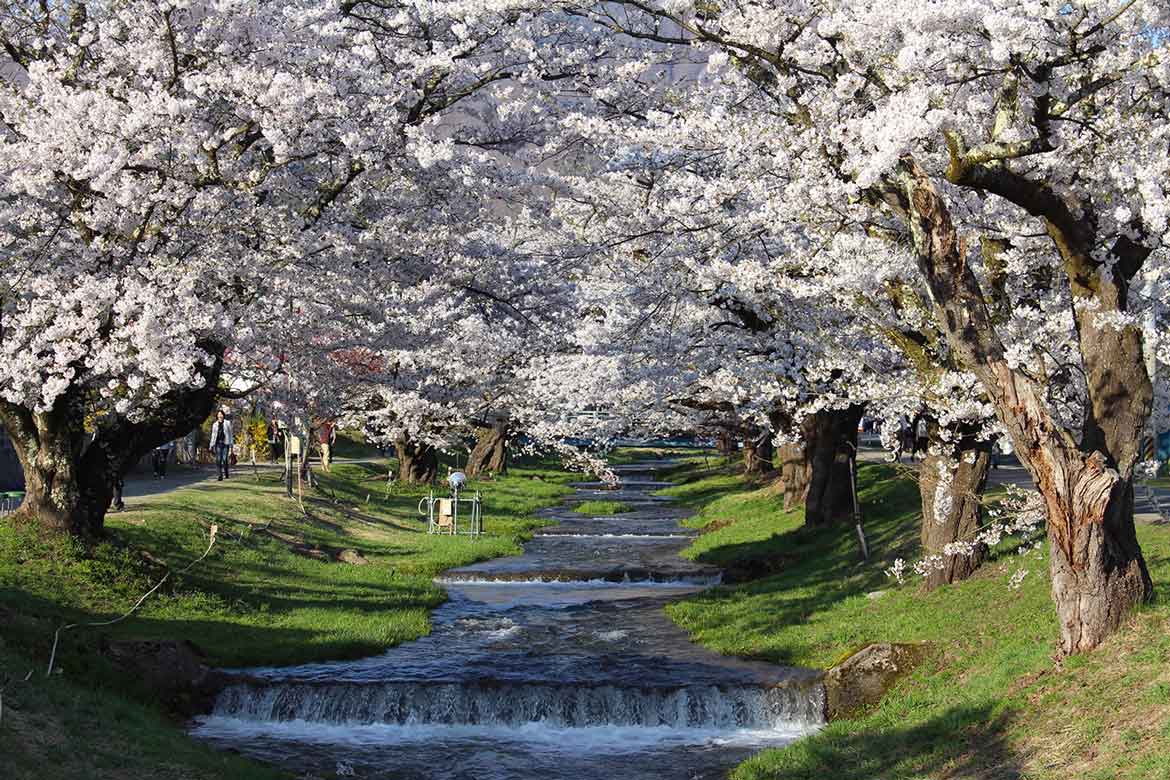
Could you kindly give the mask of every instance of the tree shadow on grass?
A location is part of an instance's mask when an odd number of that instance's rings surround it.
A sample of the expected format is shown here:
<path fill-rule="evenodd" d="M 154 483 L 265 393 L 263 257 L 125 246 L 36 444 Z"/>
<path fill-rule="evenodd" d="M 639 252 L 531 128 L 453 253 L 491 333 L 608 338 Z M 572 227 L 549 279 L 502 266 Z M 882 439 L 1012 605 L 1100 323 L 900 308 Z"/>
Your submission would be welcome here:
<path fill-rule="evenodd" d="M 767 635 L 779 625 L 796 625 L 839 604 L 845 598 L 888 587 L 890 581 L 883 569 L 895 555 L 910 557 L 917 542 L 918 522 L 918 493 L 915 486 L 899 482 L 880 482 L 883 470 L 867 468 L 862 486 L 863 510 L 867 518 L 866 530 L 871 553 L 869 561 L 861 561 L 855 530 L 848 524 L 826 527 L 803 526 L 764 538 L 721 545 L 704 552 L 696 560 L 723 568 L 734 587 L 720 588 L 689 597 L 683 611 L 694 616 L 693 629 L 722 632 L 732 628 L 740 636 Z M 793 663 L 787 651 L 771 646 L 762 657 L 774 662 Z"/>
<path fill-rule="evenodd" d="M 985 704 L 954 707 L 925 721 L 904 727 L 886 728 L 881 725 L 862 725 L 865 721 L 842 721 L 828 726 L 824 731 L 778 751 L 768 751 L 753 758 L 734 777 L 743 780 L 916 780 L 927 778 L 946 778 L 950 780 L 1017 780 L 1023 776 L 1023 757 L 1012 748 L 1008 733 L 1014 715 Z"/>
<path fill-rule="evenodd" d="M 45 598 L 14 589 L 0 588 L 0 619 L 3 623 L 5 641 L 39 665 L 47 662 L 56 629 L 65 624 L 82 624 L 60 635 L 56 664 L 75 677 L 92 677 L 91 683 L 116 687 L 136 684 L 114 668 L 99 650 L 105 640 L 112 638 L 186 640 L 201 648 L 213 665 L 289 664 L 362 657 L 384 652 L 391 637 L 400 640 L 416 638 L 416 618 L 437 605 L 434 598 L 406 589 L 375 599 L 332 600 L 307 594 L 265 598 L 266 616 L 225 613 L 204 617 L 189 613 L 139 614 L 113 626 L 89 626 L 84 624 L 110 618 L 110 612 L 92 613 L 73 608 L 66 608 Z M 313 611 L 343 612 L 337 620 L 313 621 Z M 288 620 L 284 617 L 296 611 L 309 611 L 305 619 Z M 370 620 L 383 624 L 381 632 L 371 630 Z M 138 696 L 147 701 L 150 695 Z"/>

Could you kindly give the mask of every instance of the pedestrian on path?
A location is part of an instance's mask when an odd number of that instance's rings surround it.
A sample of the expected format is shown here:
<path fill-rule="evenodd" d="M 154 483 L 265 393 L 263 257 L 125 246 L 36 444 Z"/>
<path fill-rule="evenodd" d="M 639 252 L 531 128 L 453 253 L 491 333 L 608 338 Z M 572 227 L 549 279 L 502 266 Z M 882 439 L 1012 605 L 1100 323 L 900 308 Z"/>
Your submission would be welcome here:
<path fill-rule="evenodd" d="M 226 415 L 222 409 L 216 412 L 216 419 L 212 426 L 209 444 L 211 451 L 215 454 L 218 471 L 217 481 L 222 481 L 230 476 L 230 457 L 232 445 L 234 438 L 231 422 L 226 418 Z"/>
<path fill-rule="evenodd" d="M 279 420 L 274 414 L 268 424 L 267 430 L 268 440 L 270 447 L 270 459 L 274 464 L 283 458 L 284 436 Z"/>
<path fill-rule="evenodd" d="M 321 460 L 322 470 L 327 473 L 331 471 L 331 460 L 332 448 L 335 442 L 336 436 L 336 427 L 333 421 L 326 420 L 321 423 L 317 431 L 318 435 L 318 441 L 321 453 Z"/>
<path fill-rule="evenodd" d="M 299 472 L 302 483 L 312 484 L 310 474 L 310 461 L 312 453 L 312 444 L 314 440 L 315 432 L 313 425 L 314 419 L 310 417 L 306 419 L 297 418 L 297 427 L 303 443 L 300 451 Z"/>
<path fill-rule="evenodd" d="M 171 453 L 175 446 L 174 440 L 161 444 L 152 451 L 152 463 L 153 473 L 155 478 L 161 479 L 166 477 L 167 464 Z"/>
<path fill-rule="evenodd" d="M 124 477 L 119 473 L 113 477 L 113 488 L 112 507 L 114 511 L 123 511 L 126 507 L 123 499 L 124 483 Z"/>
<path fill-rule="evenodd" d="M 912 444 L 911 455 L 912 461 L 916 461 L 920 453 L 924 458 L 927 453 L 929 443 L 928 439 L 929 431 L 928 421 L 924 415 L 919 414 L 912 426 Z"/>

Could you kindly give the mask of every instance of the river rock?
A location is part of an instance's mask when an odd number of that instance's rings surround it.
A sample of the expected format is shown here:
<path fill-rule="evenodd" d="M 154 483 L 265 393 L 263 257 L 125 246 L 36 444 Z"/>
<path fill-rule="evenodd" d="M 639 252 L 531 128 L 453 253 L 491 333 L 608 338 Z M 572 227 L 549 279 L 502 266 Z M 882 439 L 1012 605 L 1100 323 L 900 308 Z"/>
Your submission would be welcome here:
<path fill-rule="evenodd" d="M 353 549 L 343 549 L 337 556 L 337 561 L 353 565 L 366 565 L 370 562 L 361 553 Z"/>
<path fill-rule="evenodd" d="M 930 648 L 929 643 L 873 643 L 863 647 L 826 672 L 824 680 L 826 715 L 827 721 L 850 716 L 877 704 L 896 682 L 908 674 L 928 655 Z"/>
<path fill-rule="evenodd" d="M 144 683 L 168 709 L 185 717 L 210 711 L 218 694 L 233 678 L 205 665 L 203 652 L 191 642 L 183 640 L 108 640 L 102 643 L 102 653 L 116 665 Z"/>

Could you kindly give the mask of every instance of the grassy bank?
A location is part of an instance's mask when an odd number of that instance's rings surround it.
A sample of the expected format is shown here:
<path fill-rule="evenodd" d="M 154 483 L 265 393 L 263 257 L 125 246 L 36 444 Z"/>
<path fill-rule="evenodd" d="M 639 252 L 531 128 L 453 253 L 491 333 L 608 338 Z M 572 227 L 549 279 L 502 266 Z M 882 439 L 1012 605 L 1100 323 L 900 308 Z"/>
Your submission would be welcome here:
<path fill-rule="evenodd" d="M 1125 630 L 1092 655 L 1055 661 L 1057 626 L 1048 591 L 1047 558 L 1043 550 L 1022 556 L 1001 549 L 973 580 L 924 594 L 916 581 L 899 587 L 881 571 L 896 557 L 917 557 L 918 503 L 916 486 L 884 466 L 862 466 L 859 481 L 867 533 L 874 553 L 870 563 L 861 563 L 852 529 L 804 530 L 802 511 L 783 512 L 773 491 L 747 484 L 737 475 L 683 470 L 678 476 L 689 481 L 667 491 L 699 511 L 689 522 L 708 531 L 685 553 L 696 560 L 767 575 L 699 595 L 670 607 L 669 614 L 700 642 L 721 652 L 796 665 L 826 668 L 861 645 L 878 640 L 933 642 L 933 656 L 870 712 L 828 725 L 822 732 L 782 750 L 767 751 L 740 766 L 732 776 L 738 780 L 829 777 L 851 780 L 906 778 L 1127 778 L 1170 778 L 1170 530 L 1160 526 L 1141 526 L 1138 533 L 1158 591 L 1158 600 L 1136 616 Z M 1010 587 L 1010 575 L 1023 565 L 1029 572 L 1018 589 Z"/>
<path fill-rule="evenodd" d="M 560 502 L 573 475 L 538 466 L 515 468 L 510 475 L 470 487 L 485 491 L 485 536 L 479 539 L 429 536 L 416 508 L 424 489 L 396 487 L 387 494 L 385 463 L 338 464 L 301 508 L 283 495 L 277 472 L 261 472 L 258 480 L 241 470 L 231 481 L 201 483 L 148 498 L 129 500 L 127 511 L 108 517 L 109 540 L 89 551 L 67 540 L 40 538 L 35 532 L 0 521 L 0 690 L 4 707 L 0 728 L 0 752 L 7 777 L 275 777 L 275 772 L 197 746 L 169 724 L 148 689 L 111 665 L 100 651 L 103 638 L 186 639 L 203 649 L 210 665 L 286 664 L 369 655 L 429 631 L 428 612 L 446 598 L 431 578 L 446 568 L 518 552 L 525 535 L 542 522 L 532 516 L 537 509 Z M 212 553 L 186 575 L 174 577 L 130 620 L 105 628 L 78 628 L 63 634 L 57 660 L 62 673 L 48 680 L 42 677 L 55 629 L 65 623 L 97 622 L 123 613 L 168 570 L 180 570 L 206 549 L 211 524 L 220 528 Z M 343 550 L 346 558 L 367 562 L 359 565 L 337 561 Z M 50 756 L 62 769 L 45 772 Z M 58 757 L 64 744 L 70 757 Z"/>

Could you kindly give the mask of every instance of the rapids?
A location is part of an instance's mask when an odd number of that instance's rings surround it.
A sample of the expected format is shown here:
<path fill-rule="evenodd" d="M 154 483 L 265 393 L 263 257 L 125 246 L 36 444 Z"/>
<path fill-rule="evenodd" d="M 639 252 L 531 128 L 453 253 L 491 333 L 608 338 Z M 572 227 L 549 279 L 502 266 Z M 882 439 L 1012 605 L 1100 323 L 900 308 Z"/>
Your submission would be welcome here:
<path fill-rule="evenodd" d="M 666 602 L 719 582 L 719 570 L 679 557 L 693 532 L 678 524 L 686 513 L 652 492 L 665 484 L 652 478 L 668 462 L 652 461 L 619 468 L 623 483 L 615 490 L 584 482 L 564 505 L 547 513 L 560 521 L 528 542 L 523 555 L 450 570 L 440 579 L 451 599 L 434 613 L 431 635 L 358 661 L 240 670 L 247 677 L 223 690 L 212 714 L 198 720 L 192 733 L 209 742 L 315 777 L 353 776 L 383 780 L 508 780 L 716 778 L 759 748 L 785 744 L 820 725 L 824 694 L 814 672 L 722 657 L 695 645 L 663 613 Z M 578 502 L 598 498 L 621 500 L 634 508 L 622 515 L 589 517 L 572 510 Z"/>

